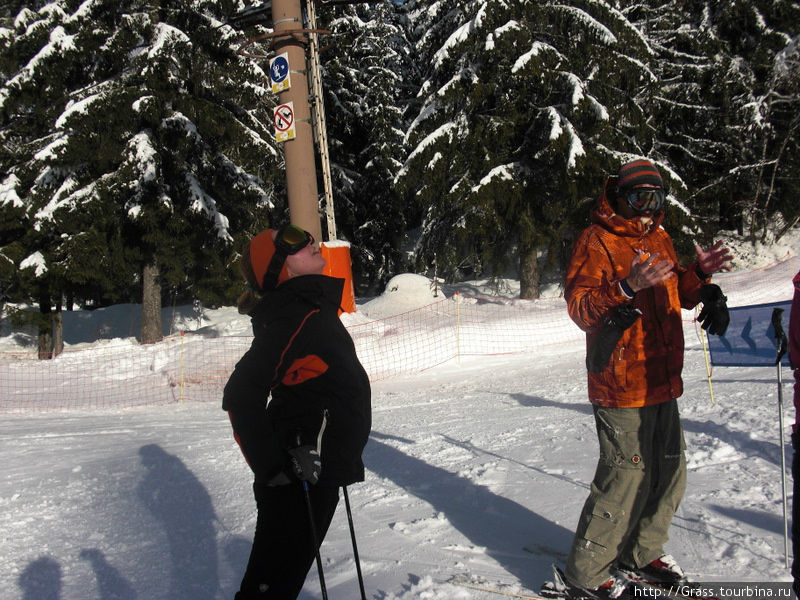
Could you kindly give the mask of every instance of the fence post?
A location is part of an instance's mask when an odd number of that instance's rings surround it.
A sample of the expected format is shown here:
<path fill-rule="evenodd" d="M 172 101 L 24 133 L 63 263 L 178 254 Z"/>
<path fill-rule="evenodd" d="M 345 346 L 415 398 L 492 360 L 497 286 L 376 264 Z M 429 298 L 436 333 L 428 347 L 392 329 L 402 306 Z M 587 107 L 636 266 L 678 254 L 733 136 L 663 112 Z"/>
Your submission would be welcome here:
<path fill-rule="evenodd" d="M 457 361 L 460 366 L 460 360 L 460 314 L 461 296 L 460 291 L 455 291 L 456 317 L 456 343 Z"/>
<path fill-rule="evenodd" d="M 179 386 L 180 390 L 179 397 L 179 403 L 182 404 L 183 400 L 184 383 L 183 366 L 183 350 L 184 342 L 185 330 L 181 330 L 180 347 L 180 356 L 179 361 L 180 365 L 179 370 Z"/>

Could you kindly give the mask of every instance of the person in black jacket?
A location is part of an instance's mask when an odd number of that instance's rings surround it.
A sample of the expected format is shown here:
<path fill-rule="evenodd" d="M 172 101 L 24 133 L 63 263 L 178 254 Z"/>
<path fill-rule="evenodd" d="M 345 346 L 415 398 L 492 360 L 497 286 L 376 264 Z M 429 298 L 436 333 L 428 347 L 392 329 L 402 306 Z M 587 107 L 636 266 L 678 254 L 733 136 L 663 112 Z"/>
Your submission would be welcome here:
<path fill-rule="evenodd" d="M 244 250 L 240 267 L 249 287 L 239 301 L 239 312 L 251 315 L 254 337 L 251 347 L 238 362 L 225 387 L 222 407 L 229 413 L 235 438 L 254 474 L 254 490 L 257 507 L 256 529 L 249 561 L 235 600 L 297 598 L 316 554 L 303 484 L 309 489 L 318 544 L 323 541 L 339 500 L 339 487 L 364 480 L 364 467 L 361 456 L 371 429 L 371 393 L 368 377 L 357 357 L 353 341 L 338 316 L 344 280 L 321 275 L 325 262 L 310 233 L 291 225 L 276 231 L 271 228 L 255 236 Z"/>

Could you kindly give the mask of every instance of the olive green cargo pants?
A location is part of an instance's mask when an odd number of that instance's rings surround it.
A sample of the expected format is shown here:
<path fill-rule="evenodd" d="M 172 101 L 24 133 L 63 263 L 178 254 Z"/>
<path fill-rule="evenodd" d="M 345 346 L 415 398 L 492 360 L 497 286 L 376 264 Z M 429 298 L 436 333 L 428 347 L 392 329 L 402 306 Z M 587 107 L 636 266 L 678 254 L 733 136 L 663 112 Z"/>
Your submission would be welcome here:
<path fill-rule="evenodd" d="M 668 538 L 668 528 L 686 489 L 685 443 L 676 399 L 656 405 L 639 408 L 609 408 L 593 405 L 599 442 L 600 454 L 590 494 L 583 507 L 565 572 L 571 582 L 587 588 L 594 588 L 606 582 L 617 565 L 639 568 L 664 554 L 663 547 Z"/>

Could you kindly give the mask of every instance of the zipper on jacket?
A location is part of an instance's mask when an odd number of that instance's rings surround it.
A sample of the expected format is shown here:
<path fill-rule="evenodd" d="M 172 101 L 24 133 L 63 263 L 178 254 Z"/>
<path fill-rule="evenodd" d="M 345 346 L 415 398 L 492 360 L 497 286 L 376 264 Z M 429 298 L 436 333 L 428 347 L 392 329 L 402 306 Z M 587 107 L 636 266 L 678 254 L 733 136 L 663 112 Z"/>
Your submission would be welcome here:
<path fill-rule="evenodd" d="M 326 428 L 329 414 L 327 407 L 322 412 L 322 420 L 320 429 L 317 438 L 317 451 L 321 458 L 321 450 L 323 435 Z"/>

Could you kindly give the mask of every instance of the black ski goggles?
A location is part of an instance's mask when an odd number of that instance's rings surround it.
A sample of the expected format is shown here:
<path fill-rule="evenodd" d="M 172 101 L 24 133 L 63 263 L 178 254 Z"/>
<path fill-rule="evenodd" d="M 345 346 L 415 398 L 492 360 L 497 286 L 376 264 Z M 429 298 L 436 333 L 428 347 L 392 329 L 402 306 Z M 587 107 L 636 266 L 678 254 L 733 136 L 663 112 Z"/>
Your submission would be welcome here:
<path fill-rule="evenodd" d="M 314 243 L 314 238 L 312 234 L 299 227 L 292 225 L 287 225 L 278 230 L 274 242 L 275 248 L 275 252 L 272 257 L 264 277 L 262 289 L 267 290 L 273 290 L 277 285 L 279 277 L 287 256 L 296 254 L 308 246 Z"/>
<path fill-rule="evenodd" d="M 315 240 L 311 233 L 295 225 L 287 225 L 279 230 L 274 241 L 277 250 L 283 252 L 286 256 L 295 254 L 309 245 L 313 244 Z"/>
<path fill-rule="evenodd" d="M 624 198 L 630 208 L 635 211 L 640 213 L 661 211 L 664 207 L 666 194 L 662 188 L 653 188 L 625 189 L 623 188 L 618 190 L 618 196 Z"/>

